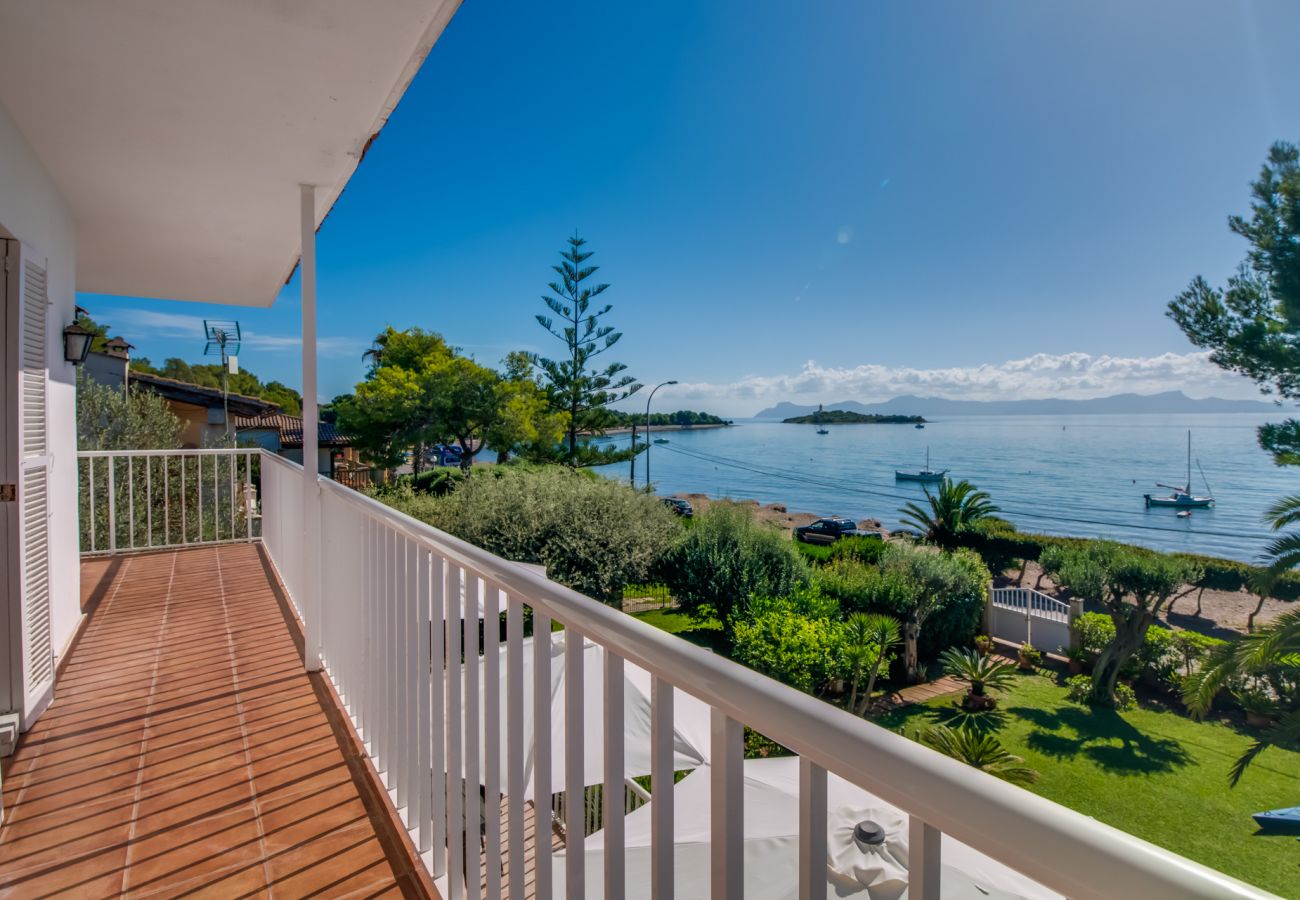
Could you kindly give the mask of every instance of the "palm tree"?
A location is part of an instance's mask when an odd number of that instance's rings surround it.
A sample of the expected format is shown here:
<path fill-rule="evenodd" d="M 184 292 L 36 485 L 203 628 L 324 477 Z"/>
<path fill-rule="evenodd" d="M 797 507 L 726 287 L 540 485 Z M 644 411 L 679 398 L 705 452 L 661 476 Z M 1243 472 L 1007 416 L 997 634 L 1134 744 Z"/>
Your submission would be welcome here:
<path fill-rule="evenodd" d="M 867 710 L 877 677 L 891 650 L 901 642 L 901 631 L 899 622 L 891 616 L 878 613 L 855 613 L 846 620 L 844 633 L 846 653 L 852 670 L 849 708 L 856 715 L 863 715 Z M 859 696 L 859 688 L 864 673 L 867 679 L 865 689 Z"/>
<path fill-rule="evenodd" d="M 931 494 L 928 487 L 925 492 L 929 506 L 928 510 L 914 502 L 907 503 L 900 510 L 902 522 L 922 532 L 927 540 L 941 546 L 950 548 L 956 545 L 958 535 L 979 520 L 984 519 L 999 511 L 988 493 L 977 489 L 970 481 L 963 480 L 955 482 L 945 477 L 941 483 L 937 494 Z"/>
<path fill-rule="evenodd" d="M 970 727 L 951 728 L 944 725 L 936 725 L 928 728 L 918 736 L 920 741 L 928 747 L 982 771 L 1017 785 L 1025 785 L 1038 781 L 1039 772 L 1023 765 L 1023 759 L 1010 753 L 993 734 L 980 732 Z"/>
<path fill-rule="evenodd" d="M 1271 684 L 1271 689 L 1277 696 L 1279 717 L 1233 764 L 1229 777 L 1230 784 L 1235 786 L 1254 759 L 1270 746 L 1294 746 L 1300 743 L 1300 609 L 1283 615 L 1257 631 L 1216 649 L 1198 672 L 1185 681 L 1184 702 L 1195 716 L 1203 716 L 1210 708 L 1218 691 L 1235 680 L 1246 678 L 1262 678 Z"/>
<path fill-rule="evenodd" d="M 1001 691 L 1010 687 L 1015 678 L 1015 665 L 1008 661 L 999 661 L 991 656 L 983 656 L 973 650 L 963 650 L 953 647 L 944 651 L 940 656 L 945 673 L 968 685 L 968 697 L 983 698 L 988 690 Z"/>

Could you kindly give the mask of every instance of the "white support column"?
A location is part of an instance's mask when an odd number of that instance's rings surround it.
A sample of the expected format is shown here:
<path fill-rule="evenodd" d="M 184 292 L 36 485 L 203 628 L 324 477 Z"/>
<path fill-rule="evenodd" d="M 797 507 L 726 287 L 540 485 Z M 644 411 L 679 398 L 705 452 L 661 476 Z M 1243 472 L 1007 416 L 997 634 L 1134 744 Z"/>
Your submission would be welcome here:
<path fill-rule="evenodd" d="M 303 471 L 304 475 L 302 520 L 303 568 L 302 588 L 305 595 L 298 604 L 305 618 L 304 663 L 307 671 L 318 671 L 320 667 L 321 633 L 320 522 L 319 507 L 320 503 L 317 468 L 318 442 L 315 215 L 315 186 L 305 184 L 300 186 L 301 251 L 300 275 L 302 322 Z"/>

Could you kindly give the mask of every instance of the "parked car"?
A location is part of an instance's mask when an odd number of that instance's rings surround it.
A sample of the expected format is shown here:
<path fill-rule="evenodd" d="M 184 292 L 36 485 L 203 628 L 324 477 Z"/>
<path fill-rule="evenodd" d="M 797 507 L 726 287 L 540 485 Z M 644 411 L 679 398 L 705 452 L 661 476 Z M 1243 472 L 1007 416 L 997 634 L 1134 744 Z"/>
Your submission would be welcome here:
<path fill-rule="evenodd" d="M 446 467 L 455 467 L 461 464 L 463 456 L 462 448 L 454 444 L 436 444 L 426 448 L 426 460 L 430 465 Z"/>
<path fill-rule="evenodd" d="M 828 517 L 819 519 L 807 525 L 795 528 L 794 535 L 797 541 L 813 544 L 831 544 L 843 537 L 862 536 L 868 533 L 859 530 L 853 520 L 845 517 Z"/>
<path fill-rule="evenodd" d="M 684 518 L 693 518 L 693 507 L 689 502 L 683 499 L 674 497 L 664 497 L 660 500 L 676 514 Z"/>

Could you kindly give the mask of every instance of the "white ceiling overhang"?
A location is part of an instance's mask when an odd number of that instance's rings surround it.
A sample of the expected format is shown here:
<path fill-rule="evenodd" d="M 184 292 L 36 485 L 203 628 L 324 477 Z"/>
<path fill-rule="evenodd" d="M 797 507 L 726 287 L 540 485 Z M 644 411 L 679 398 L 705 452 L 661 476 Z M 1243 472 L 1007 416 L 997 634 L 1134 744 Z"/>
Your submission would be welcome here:
<path fill-rule="evenodd" d="M 77 289 L 88 292 L 257 306 L 269 306 L 295 267 L 300 251 L 299 184 L 317 185 L 316 224 L 320 224 L 457 7 L 460 0 L 0 0 L 0 100 L 63 193 L 74 217 L 77 245 Z"/>

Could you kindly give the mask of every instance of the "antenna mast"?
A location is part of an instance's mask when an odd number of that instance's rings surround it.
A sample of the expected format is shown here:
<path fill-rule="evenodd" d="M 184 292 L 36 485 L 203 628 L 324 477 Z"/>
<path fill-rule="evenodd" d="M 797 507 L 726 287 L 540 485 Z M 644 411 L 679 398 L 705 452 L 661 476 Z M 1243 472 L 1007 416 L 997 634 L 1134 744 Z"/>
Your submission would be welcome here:
<path fill-rule="evenodd" d="M 221 378 L 223 401 L 223 419 L 227 443 L 232 444 L 233 435 L 229 415 L 229 404 L 228 375 L 233 366 L 237 366 L 237 356 L 241 347 L 241 330 L 238 321 L 220 321 L 204 320 L 205 344 L 204 356 L 219 356 L 221 361 Z"/>

